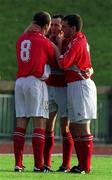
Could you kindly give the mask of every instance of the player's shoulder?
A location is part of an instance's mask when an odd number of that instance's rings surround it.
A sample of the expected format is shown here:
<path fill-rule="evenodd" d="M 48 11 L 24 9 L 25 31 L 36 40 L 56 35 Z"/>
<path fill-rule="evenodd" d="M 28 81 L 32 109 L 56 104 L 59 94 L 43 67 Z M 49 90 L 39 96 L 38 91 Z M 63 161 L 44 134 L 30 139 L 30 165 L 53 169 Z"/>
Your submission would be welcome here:
<path fill-rule="evenodd" d="M 75 35 L 73 41 L 75 42 L 79 42 L 87 40 L 86 39 L 86 37 L 84 33 L 82 32 L 78 32 L 76 35 L 76 37 Z"/>
<path fill-rule="evenodd" d="M 48 42 L 49 40 L 47 37 L 40 33 L 37 33 L 35 37 L 37 39 L 38 39 L 43 42 Z"/>
<path fill-rule="evenodd" d="M 23 34 L 20 34 L 17 40 L 18 41 L 20 41 L 26 38 L 26 34 L 25 33 L 21 33 Z"/>
<path fill-rule="evenodd" d="M 51 43 L 50 39 L 47 38 L 49 37 L 43 36 L 43 42 L 44 42 L 46 46 L 52 46 L 52 41 Z"/>
<path fill-rule="evenodd" d="M 72 42 L 72 44 L 75 46 L 81 46 L 81 44 L 82 44 L 86 41 L 86 37 L 84 33 L 80 32 L 79 32 L 73 37 Z"/>

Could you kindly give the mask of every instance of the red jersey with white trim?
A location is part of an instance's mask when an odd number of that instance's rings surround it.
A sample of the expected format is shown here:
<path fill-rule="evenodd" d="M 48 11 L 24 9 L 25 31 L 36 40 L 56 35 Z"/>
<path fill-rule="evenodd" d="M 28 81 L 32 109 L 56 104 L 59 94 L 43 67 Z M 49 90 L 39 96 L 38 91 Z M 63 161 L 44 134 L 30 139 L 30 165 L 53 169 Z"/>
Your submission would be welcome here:
<path fill-rule="evenodd" d="M 46 81 L 47 85 L 57 87 L 63 87 L 67 86 L 67 83 L 65 78 L 64 71 L 63 70 L 59 68 L 59 66 L 55 67 L 56 68 L 52 67 L 54 68 L 51 67 L 51 74 L 47 80 Z M 62 43 L 62 53 L 63 55 L 66 51 L 66 48 L 69 42 L 67 38 L 65 38 Z M 56 45 L 55 41 L 54 42 Z"/>
<path fill-rule="evenodd" d="M 48 39 L 43 35 L 39 32 L 26 32 L 28 33 L 23 33 L 18 39 L 16 45 L 17 59 L 18 63 L 18 67 L 17 78 L 21 77 L 34 76 L 38 78 L 41 78 L 44 72 L 44 68 L 46 64 L 48 64 L 54 67 L 55 65 L 56 67 L 55 56 L 55 51 L 49 39 Z"/>
<path fill-rule="evenodd" d="M 65 70 L 65 74 L 67 82 L 67 83 L 75 81 L 80 80 L 86 79 L 90 77 L 89 74 L 84 73 L 87 68 L 91 68 L 92 67 L 91 62 L 90 54 L 89 50 L 89 46 L 86 38 L 84 34 L 85 33 L 79 32 L 75 34 L 68 45 L 68 49 L 66 53 L 65 54 L 60 56 L 59 60 L 59 64 L 61 68 Z"/>

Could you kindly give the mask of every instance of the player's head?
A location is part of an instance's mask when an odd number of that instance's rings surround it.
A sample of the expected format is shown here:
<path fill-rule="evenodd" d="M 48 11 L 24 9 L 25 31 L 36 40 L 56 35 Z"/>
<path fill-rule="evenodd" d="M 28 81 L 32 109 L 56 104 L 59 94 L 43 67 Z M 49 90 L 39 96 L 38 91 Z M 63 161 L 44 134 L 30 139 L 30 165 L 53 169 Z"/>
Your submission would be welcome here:
<path fill-rule="evenodd" d="M 83 22 L 81 16 L 77 14 L 71 14 L 73 15 L 68 15 L 63 18 L 62 25 L 62 29 L 64 32 L 65 36 L 72 36 L 73 34 L 82 30 Z"/>
<path fill-rule="evenodd" d="M 46 30 L 46 32 L 48 32 L 50 28 L 51 24 L 51 17 L 49 13 L 45 11 L 41 11 L 41 12 L 36 13 L 33 18 L 33 23 L 36 24 L 41 27 L 41 28 Z"/>
<path fill-rule="evenodd" d="M 52 37 L 55 37 L 61 32 L 62 28 L 62 20 L 63 16 L 61 15 L 53 15 L 51 21 L 51 26 L 50 33 Z"/>

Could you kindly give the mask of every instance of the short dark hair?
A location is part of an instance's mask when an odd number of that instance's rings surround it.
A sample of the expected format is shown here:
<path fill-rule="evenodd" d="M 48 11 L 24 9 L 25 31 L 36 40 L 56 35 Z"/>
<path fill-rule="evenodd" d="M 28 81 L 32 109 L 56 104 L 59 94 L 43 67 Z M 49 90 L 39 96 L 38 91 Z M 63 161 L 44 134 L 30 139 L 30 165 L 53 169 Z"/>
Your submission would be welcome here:
<path fill-rule="evenodd" d="M 45 11 L 40 11 L 42 12 L 39 12 L 35 14 L 33 19 L 34 23 L 35 24 L 39 25 L 41 28 L 45 26 L 47 23 L 49 25 L 51 18 L 50 14 L 49 13 Z"/>
<path fill-rule="evenodd" d="M 55 14 L 57 15 L 53 15 L 52 18 L 57 19 L 58 18 L 63 19 L 64 16 L 60 14 Z"/>
<path fill-rule="evenodd" d="M 76 28 L 76 30 L 77 32 L 82 30 L 83 22 L 81 16 L 78 14 L 71 14 L 73 15 L 68 15 L 63 18 L 64 21 L 67 21 L 69 26 L 71 27 L 75 26 Z"/>

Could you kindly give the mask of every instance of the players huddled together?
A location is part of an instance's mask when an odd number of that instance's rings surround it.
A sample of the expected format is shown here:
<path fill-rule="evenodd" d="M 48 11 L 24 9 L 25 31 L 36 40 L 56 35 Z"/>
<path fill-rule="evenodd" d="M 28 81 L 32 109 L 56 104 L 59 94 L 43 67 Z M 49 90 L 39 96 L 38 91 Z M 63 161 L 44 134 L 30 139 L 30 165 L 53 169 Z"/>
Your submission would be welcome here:
<path fill-rule="evenodd" d="M 58 15 L 51 16 L 48 12 L 42 11 L 35 14 L 32 22 L 19 37 L 16 44 L 17 64 L 18 68 L 15 85 L 15 106 L 17 122 L 13 138 L 15 161 L 15 166 L 14 171 L 19 172 L 24 171 L 23 158 L 26 131 L 30 119 L 32 120 L 34 129 L 32 135 L 32 144 L 34 160 L 34 172 L 55 172 L 52 169 L 51 157 L 53 149 L 55 137 L 54 136 L 54 131 L 57 114 L 60 120 L 60 124 L 62 139 L 62 163 L 56 172 L 81 173 L 90 173 L 91 169 L 91 164 L 93 145 L 93 136 L 91 132 L 91 120 L 97 118 L 97 93 L 95 84 L 92 79 L 93 71 L 91 60 L 89 44 L 85 35 L 82 31 L 83 21 L 79 14 L 72 14 L 64 16 Z M 73 149 L 74 147 L 77 156 L 78 164 L 70 167 L 70 163 Z"/>

